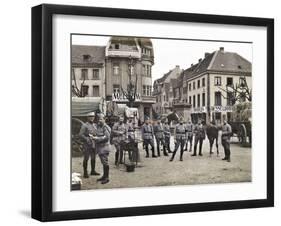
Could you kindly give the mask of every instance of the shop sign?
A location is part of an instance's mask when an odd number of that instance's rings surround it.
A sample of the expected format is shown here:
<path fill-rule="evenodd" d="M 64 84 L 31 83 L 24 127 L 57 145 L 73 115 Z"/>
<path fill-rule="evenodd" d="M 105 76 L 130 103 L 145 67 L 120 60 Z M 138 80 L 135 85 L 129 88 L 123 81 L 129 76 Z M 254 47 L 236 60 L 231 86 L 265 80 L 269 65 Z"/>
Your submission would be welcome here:
<path fill-rule="evenodd" d="M 233 106 L 212 106 L 211 108 L 211 112 L 232 112 L 233 110 Z"/>
<path fill-rule="evenodd" d="M 121 102 L 128 102 L 128 100 L 125 95 L 121 93 L 116 92 L 112 94 L 112 101 Z M 138 93 L 136 93 L 135 102 L 141 101 L 141 95 Z"/>
<path fill-rule="evenodd" d="M 206 107 L 196 107 L 198 108 L 193 108 L 192 113 L 205 113 L 206 111 Z"/>

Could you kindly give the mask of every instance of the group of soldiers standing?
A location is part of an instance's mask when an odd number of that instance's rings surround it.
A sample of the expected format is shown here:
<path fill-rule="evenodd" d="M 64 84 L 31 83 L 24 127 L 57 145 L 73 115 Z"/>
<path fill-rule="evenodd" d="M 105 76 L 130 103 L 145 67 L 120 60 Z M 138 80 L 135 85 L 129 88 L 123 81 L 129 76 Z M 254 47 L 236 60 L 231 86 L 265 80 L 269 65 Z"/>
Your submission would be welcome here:
<path fill-rule="evenodd" d="M 146 118 L 144 125 L 142 127 L 142 136 L 146 153 L 146 157 L 149 157 L 149 145 L 151 148 L 153 158 L 160 156 L 160 146 L 163 145 L 163 152 L 164 156 L 168 156 L 172 152 L 172 156 L 169 161 L 173 161 L 176 154 L 180 146 L 180 161 L 183 161 L 183 153 L 187 150 L 189 144 L 189 151 L 191 152 L 192 150 L 193 136 L 195 136 L 194 151 L 192 156 L 197 156 L 197 146 L 199 142 L 199 155 L 202 156 L 202 145 L 205 138 L 205 131 L 203 125 L 200 120 L 194 127 L 190 119 L 187 124 L 183 124 L 183 119 L 181 118 L 175 128 L 175 135 L 174 133 L 175 141 L 175 147 L 173 152 L 171 151 L 170 146 L 171 133 L 170 126 L 167 119 L 163 125 L 163 121 L 159 120 L 157 122 L 154 126 L 150 123 L 149 118 Z M 157 155 L 155 154 L 154 141 L 154 136 L 155 136 L 157 148 Z"/>
<path fill-rule="evenodd" d="M 160 120 L 159 119 L 155 125 L 151 125 L 149 118 L 147 117 L 144 124 L 141 129 L 143 142 L 146 153 L 146 157 L 149 157 L 149 146 L 151 147 L 152 157 L 155 158 L 160 156 L 160 146 L 163 145 L 163 152 L 164 156 L 168 156 L 170 152 L 172 155 L 169 161 L 173 161 L 176 154 L 180 147 L 180 161 L 183 161 L 183 153 L 188 150 L 192 153 L 192 146 L 193 148 L 193 154 L 190 156 L 197 156 L 197 146 L 199 150 L 198 156 L 203 156 L 202 150 L 203 142 L 206 137 L 206 129 L 204 126 L 203 121 L 199 120 L 196 124 L 193 124 L 189 118 L 188 123 L 187 121 L 186 125 L 181 117 L 178 124 L 175 127 L 174 135 L 175 143 L 175 147 L 173 152 L 170 148 L 170 143 L 171 133 L 170 126 L 167 119 L 164 121 Z M 225 154 L 224 160 L 230 161 L 230 139 L 232 132 L 231 126 L 224 120 L 222 127 L 222 144 L 224 148 Z M 154 137 L 155 137 L 157 148 L 157 156 L 155 153 L 154 141 Z M 194 138 L 194 146 L 193 143 L 193 136 Z"/>
<path fill-rule="evenodd" d="M 114 145 L 116 150 L 115 155 L 115 165 L 123 164 L 124 152 L 124 145 L 131 145 L 132 152 L 128 151 L 130 160 L 139 158 L 138 145 L 135 141 L 135 125 L 130 119 L 125 124 L 124 117 L 119 117 L 119 121 L 113 125 L 112 130 L 105 122 L 104 115 L 99 113 L 96 117 L 94 112 L 88 114 L 87 118 L 87 122 L 82 125 L 79 135 L 83 142 L 84 157 L 83 164 L 84 178 L 88 178 L 89 176 L 87 169 L 88 165 L 88 160 L 91 159 L 91 171 L 90 175 L 101 175 L 95 171 L 96 159 L 96 155 L 98 155 L 103 166 L 103 176 L 97 180 L 104 184 L 109 183 L 109 169 L 108 158 L 110 151 L 110 142 Z M 152 153 L 152 158 L 156 158 L 161 156 L 161 144 L 163 147 L 163 155 L 167 156 L 171 155 L 170 161 L 173 161 L 178 150 L 180 147 L 180 161 L 183 161 L 183 152 L 189 150 L 191 153 L 193 145 L 193 153 L 191 156 L 197 156 L 197 147 L 199 144 L 199 156 L 202 156 L 202 148 L 203 142 L 206 137 L 205 128 L 201 120 L 198 120 L 197 124 L 194 125 L 190 120 L 185 124 L 182 118 L 181 118 L 175 128 L 174 134 L 175 146 L 173 151 L 170 150 L 171 129 L 167 119 L 164 121 L 159 119 L 153 126 L 148 117 L 146 117 L 145 122 L 141 128 L 141 133 L 144 147 L 146 154 L 145 158 L 149 158 L 149 145 Z M 222 127 L 222 142 L 225 152 L 225 158 L 222 159 L 230 162 L 230 144 L 231 128 L 229 124 L 225 121 Z M 155 137 L 157 149 L 157 153 L 155 153 L 154 138 Z M 194 145 L 193 142 L 193 136 L 194 138 Z M 97 119 L 95 124 L 95 118 Z"/>

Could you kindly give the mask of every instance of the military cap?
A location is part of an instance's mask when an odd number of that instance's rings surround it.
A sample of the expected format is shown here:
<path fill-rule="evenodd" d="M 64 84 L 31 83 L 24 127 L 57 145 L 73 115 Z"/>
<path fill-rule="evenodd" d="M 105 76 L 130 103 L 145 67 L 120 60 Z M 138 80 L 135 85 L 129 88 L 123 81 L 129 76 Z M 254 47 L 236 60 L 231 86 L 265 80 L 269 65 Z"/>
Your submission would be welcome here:
<path fill-rule="evenodd" d="M 98 115 L 97 113 L 98 119 L 104 119 L 105 117 L 106 116 L 102 113 L 99 113 Z"/>
<path fill-rule="evenodd" d="M 94 117 L 95 116 L 95 112 L 89 112 L 87 115 L 87 117 Z"/>

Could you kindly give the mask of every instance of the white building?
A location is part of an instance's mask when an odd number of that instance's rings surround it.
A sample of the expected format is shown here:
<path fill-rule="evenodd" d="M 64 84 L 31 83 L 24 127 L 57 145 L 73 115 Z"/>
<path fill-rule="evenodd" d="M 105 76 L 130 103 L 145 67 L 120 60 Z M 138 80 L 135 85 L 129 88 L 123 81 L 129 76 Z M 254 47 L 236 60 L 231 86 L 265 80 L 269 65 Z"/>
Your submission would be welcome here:
<path fill-rule="evenodd" d="M 218 122 L 222 122 L 223 116 L 230 120 L 232 109 L 232 104 L 230 100 L 231 94 L 224 91 L 229 87 L 242 83 L 244 77 L 250 90 L 252 87 L 252 79 L 251 75 L 252 67 L 251 62 L 234 52 L 226 52 L 222 46 L 220 49 L 212 53 L 205 53 L 205 59 L 199 59 L 197 64 L 193 65 L 188 69 L 183 81 L 187 86 L 187 88 L 183 94 L 184 98 L 182 101 L 191 104 L 191 116 L 194 122 L 200 118 L 206 121 L 214 120 Z"/>

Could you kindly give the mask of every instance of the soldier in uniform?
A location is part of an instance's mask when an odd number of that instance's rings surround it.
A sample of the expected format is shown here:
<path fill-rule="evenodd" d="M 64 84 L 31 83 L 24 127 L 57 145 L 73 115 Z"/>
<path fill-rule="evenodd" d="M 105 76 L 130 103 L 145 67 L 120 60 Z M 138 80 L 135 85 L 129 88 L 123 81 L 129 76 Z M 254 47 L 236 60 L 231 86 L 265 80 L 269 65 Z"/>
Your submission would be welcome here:
<path fill-rule="evenodd" d="M 183 122 L 183 118 L 182 117 L 177 125 L 176 124 L 175 131 L 175 148 L 171 158 L 170 161 L 174 161 L 173 160 L 180 145 L 180 161 L 183 161 L 183 156 L 184 148 L 186 137 L 186 128 Z"/>
<path fill-rule="evenodd" d="M 127 133 L 129 141 L 130 139 L 135 140 L 135 125 L 132 120 L 133 119 L 129 119 L 127 123 Z"/>
<path fill-rule="evenodd" d="M 122 164 L 123 158 L 123 148 L 124 142 L 126 138 L 127 134 L 127 128 L 125 124 L 124 123 L 124 119 L 123 117 L 119 117 L 119 122 L 115 123 L 112 128 L 113 139 L 112 141 L 116 149 L 115 156 L 115 165 Z"/>
<path fill-rule="evenodd" d="M 230 138 L 232 134 L 232 129 L 230 125 L 228 124 L 226 120 L 224 120 L 222 128 L 222 137 L 221 135 L 222 143 L 223 148 L 224 146 L 225 157 L 221 160 L 228 160 L 226 161 L 230 162 Z"/>
<path fill-rule="evenodd" d="M 92 112 L 87 115 L 87 122 L 83 124 L 80 130 L 79 135 L 79 136 L 83 142 L 83 156 L 84 154 L 83 164 L 84 178 L 89 178 L 89 177 L 87 169 L 88 163 L 89 158 L 91 158 L 91 175 L 101 175 L 95 171 L 96 155 L 96 150 L 95 150 L 93 141 L 90 136 L 91 135 L 93 135 L 95 133 L 96 127 L 94 123 L 95 115 L 95 114 L 96 113 Z"/>
<path fill-rule="evenodd" d="M 128 139 L 129 143 L 128 144 L 130 148 L 129 155 L 129 159 L 134 162 L 138 162 L 140 160 L 140 156 L 138 148 L 138 143 L 136 141 L 135 128 L 135 124 L 132 119 L 129 119 L 127 123 L 126 124 Z"/>
<path fill-rule="evenodd" d="M 97 154 L 98 154 L 100 159 L 103 166 L 103 175 L 101 178 L 97 179 L 97 181 L 101 181 L 102 184 L 105 184 L 109 182 L 109 169 L 108 158 L 110 150 L 110 145 L 109 145 L 111 130 L 110 128 L 105 122 L 104 116 L 101 113 L 99 116 L 97 125 L 96 130 L 96 136 L 93 136 L 93 139 L 95 142 Z"/>
<path fill-rule="evenodd" d="M 145 122 L 142 127 L 141 132 L 142 130 L 142 138 L 144 143 L 146 154 L 147 159 L 149 156 L 148 144 L 149 146 L 150 144 L 152 151 L 152 156 L 153 158 L 158 157 L 155 155 L 154 148 L 154 133 L 153 128 L 149 121 L 149 117 L 146 117 Z"/>
<path fill-rule="evenodd" d="M 156 125 L 154 125 L 154 128 L 153 128 L 156 140 L 157 148 L 157 153 L 159 157 L 160 155 L 160 146 L 162 143 L 163 148 L 163 152 L 165 156 L 168 156 L 168 152 L 167 154 L 164 140 L 164 131 L 162 123 L 160 119 L 158 120 Z"/>
<path fill-rule="evenodd" d="M 193 133 L 193 127 L 194 127 L 191 121 L 191 119 L 189 119 L 187 124 L 186 125 L 186 132 L 187 138 L 185 151 L 187 151 L 188 147 L 188 143 L 190 143 L 189 152 L 193 151 L 192 150 Z"/>
<path fill-rule="evenodd" d="M 193 152 L 192 156 L 196 156 L 197 154 L 197 146 L 199 142 L 199 155 L 202 156 L 203 156 L 202 151 L 202 145 L 204 140 L 206 136 L 205 134 L 205 130 L 203 125 L 201 121 L 202 120 L 198 120 L 198 122 L 196 126 L 195 124 L 194 131 L 195 137 L 194 150 L 194 154 Z"/>
<path fill-rule="evenodd" d="M 167 120 L 166 118 L 165 123 L 163 126 L 164 133 L 165 147 L 167 148 L 168 152 L 168 153 L 172 153 L 172 151 L 170 149 L 170 139 L 171 135 L 170 128 L 168 121 L 168 118 Z"/>

